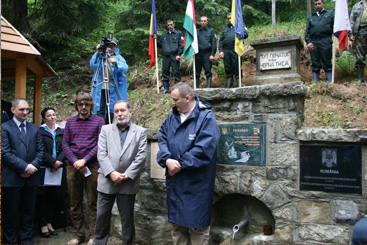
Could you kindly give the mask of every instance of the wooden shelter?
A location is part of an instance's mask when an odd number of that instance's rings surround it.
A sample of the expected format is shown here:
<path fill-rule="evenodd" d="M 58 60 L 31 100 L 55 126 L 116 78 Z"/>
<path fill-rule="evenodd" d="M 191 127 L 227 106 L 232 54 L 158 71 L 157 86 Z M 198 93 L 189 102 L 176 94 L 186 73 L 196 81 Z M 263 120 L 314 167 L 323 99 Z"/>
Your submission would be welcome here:
<path fill-rule="evenodd" d="M 30 78 L 34 80 L 34 100 L 33 120 L 35 124 L 40 125 L 41 100 L 42 82 L 43 77 L 53 77 L 58 75 L 55 72 L 44 60 L 36 48 L 26 39 L 1 15 L 1 75 L 2 84 L 8 80 L 15 80 L 15 98 L 26 98 L 26 80 Z"/>

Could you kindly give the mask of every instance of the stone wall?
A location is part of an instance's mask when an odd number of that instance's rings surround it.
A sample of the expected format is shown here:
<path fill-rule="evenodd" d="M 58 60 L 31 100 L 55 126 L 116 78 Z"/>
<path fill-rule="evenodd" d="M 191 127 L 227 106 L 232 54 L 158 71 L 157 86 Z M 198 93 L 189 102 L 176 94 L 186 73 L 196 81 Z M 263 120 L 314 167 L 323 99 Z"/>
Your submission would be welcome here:
<path fill-rule="evenodd" d="M 266 144 L 266 167 L 248 166 L 217 165 L 214 205 L 226 196 L 235 194 L 258 199 L 269 210 L 274 219 L 274 234 L 266 243 L 283 243 L 316 244 L 322 243 L 343 244 L 349 243 L 353 224 L 362 217 L 367 201 L 367 146 L 367 131 L 357 130 L 337 130 L 318 128 L 301 128 L 304 115 L 304 100 L 307 90 L 301 81 L 282 84 L 276 84 L 229 89 L 200 89 L 195 92 L 201 99 L 211 103 L 218 123 L 266 123 L 267 127 Z M 363 195 L 319 192 L 313 191 L 299 191 L 299 147 L 301 142 L 314 143 L 329 143 L 334 142 L 357 143 L 362 145 L 362 179 Z M 135 207 L 137 241 L 146 244 L 172 244 L 170 233 L 171 227 L 167 220 L 165 196 L 165 180 L 150 178 L 150 157 L 151 143 L 157 141 L 158 130 L 148 130 L 149 149 L 149 155 L 146 166 L 142 174 L 142 180 Z M 232 235 L 226 230 L 213 226 L 212 231 L 224 241 Z M 113 211 L 115 215 L 113 221 L 114 235 L 120 235 L 120 225 L 116 206 Z M 253 231 L 243 243 L 256 243 L 261 231 Z M 262 216 L 257 213 L 256 207 L 250 210 L 252 220 Z M 239 220 L 233 220 L 234 225 Z"/>

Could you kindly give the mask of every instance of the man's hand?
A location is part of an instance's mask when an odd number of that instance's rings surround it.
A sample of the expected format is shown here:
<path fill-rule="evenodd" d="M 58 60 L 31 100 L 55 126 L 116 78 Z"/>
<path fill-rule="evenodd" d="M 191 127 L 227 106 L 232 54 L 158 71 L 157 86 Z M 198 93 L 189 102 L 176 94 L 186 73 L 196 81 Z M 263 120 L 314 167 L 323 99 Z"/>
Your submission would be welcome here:
<path fill-rule="evenodd" d="M 73 167 L 78 170 L 79 170 L 85 166 L 86 162 L 86 160 L 82 159 L 81 159 L 77 160 L 77 161 L 73 163 Z"/>
<path fill-rule="evenodd" d="M 38 170 L 33 164 L 28 164 L 27 166 L 27 170 L 23 173 L 19 175 L 23 178 L 28 178 L 37 172 Z"/>
<path fill-rule="evenodd" d="M 38 169 L 32 164 L 28 164 L 28 165 L 27 169 L 25 173 L 29 173 L 27 174 L 32 175 L 38 171 Z"/>
<path fill-rule="evenodd" d="M 314 47 L 312 43 L 308 43 L 310 44 L 307 44 L 307 48 L 311 53 L 314 49 Z"/>
<path fill-rule="evenodd" d="M 209 59 L 212 63 L 215 59 L 216 58 L 212 55 L 210 55 Z"/>
<path fill-rule="evenodd" d="M 224 57 L 224 52 L 220 52 L 219 56 L 222 60 Z"/>
<path fill-rule="evenodd" d="M 350 39 L 351 41 L 355 41 L 355 36 L 351 36 Z"/>
<path fill-rule="evenodd" d="M 153 36 L 153 39 L 157 39 L 157 35 L 155 33 Z"/>
<path fill-rule="evenodd" d="M 166 162 L 166 167 L 167 165 L 169 175 L 172 176 L 181 171 L 182 170 L 181 165 L 177 160 L 171 159 L 167 159 Z"/>
<path fill-rule="evenodd" d="M 128 176 L 123 173 L 120 173 L 116 171 L 114 171 L 109 174 L 109 175 L 111 179 L 115 184 L 115 185 L 119 184 L 122 180 L 125 180 L 129 178 Z"/>
<path fill-rule="evenodd" d="M 19 175 L 23 178 L 29 178 L 31 175 L 26 172 L 23 173 Z"/>
<path fill-rule="evenodd" d="M 110 63 L 115 63 L 116 61 L 116 59 L 114 58 L 107 58 L 107 62 Z"/>
<path fill-rule="evenodd" d="M 181 58 L 181 56 L 176 56 L 176 60 L 179 61 Z"/>

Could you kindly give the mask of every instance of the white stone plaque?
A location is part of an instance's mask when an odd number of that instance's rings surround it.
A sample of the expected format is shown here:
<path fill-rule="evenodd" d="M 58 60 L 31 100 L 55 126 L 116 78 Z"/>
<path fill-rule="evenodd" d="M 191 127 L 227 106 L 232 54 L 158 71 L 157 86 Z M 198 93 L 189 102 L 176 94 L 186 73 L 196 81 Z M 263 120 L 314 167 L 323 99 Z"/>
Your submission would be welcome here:
<path fill-rule="evenodd" d="M 165 179 L 165 168 L 163 168 L 156 162 L 157 153 L 159 150 L 158 142 L 152 142 L 151 145 L 151 164 L 150 162 L 151 168 L 151 178 L 164 179 Z"/>
<path fill-rule="evenodd" d="M 262 52 L 259 54 L 260 62 L 259 61 L 260 70 L 284 69 L 290 68 L 291 66 L 291 50 L 278 50 L 280 51 L 266 52 Z"/>

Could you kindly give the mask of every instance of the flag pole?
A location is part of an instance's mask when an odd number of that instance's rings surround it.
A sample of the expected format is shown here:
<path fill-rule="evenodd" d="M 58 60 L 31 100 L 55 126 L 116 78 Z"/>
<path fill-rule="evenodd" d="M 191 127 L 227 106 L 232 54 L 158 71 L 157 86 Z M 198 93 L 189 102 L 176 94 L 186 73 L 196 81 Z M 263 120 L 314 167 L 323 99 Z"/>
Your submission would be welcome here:
<path fill-rule="evenodd" d="M 195 62 L 195 58 L 196 54 L 194 55 L 193 68 L 194 82 L 194 89 L 198 88 L 196 86 L 196 72 L 195 65 L 196 67 Z"/>
<path fill-rule="evenodd" d="M 237 82 L 238 82 L 238 87 L 241 87 L 241 79 L 242 81 L 241 74 L 241 58 L 238 54 L 238 58 L 239 70 L 239 78 Z"/>
<path fill-rule="evenodd" d="M 157 86 L 157 92 L 159 95 L 159 90 L 160 84 L 158 70 L 158 62 L 157 47 L 157 39 L 154 39 L 155 49 L 155 62 L 156 70 L 155 74 L 156 72 Z"/>
<path fill-rule="evenodd" d="M 334 84 L 335 74 L 335 63 L 336 57 L 335 59 L 336 54 L 336 51 L 335 51 L 337 47 L 336 46 L 336 38 L 333 34 L 333 40 L 332 55 L 332 79 L 331 83 Z"/>

